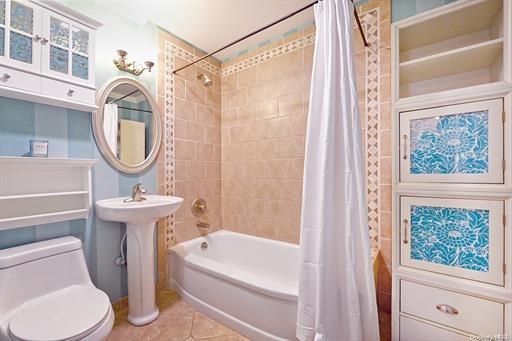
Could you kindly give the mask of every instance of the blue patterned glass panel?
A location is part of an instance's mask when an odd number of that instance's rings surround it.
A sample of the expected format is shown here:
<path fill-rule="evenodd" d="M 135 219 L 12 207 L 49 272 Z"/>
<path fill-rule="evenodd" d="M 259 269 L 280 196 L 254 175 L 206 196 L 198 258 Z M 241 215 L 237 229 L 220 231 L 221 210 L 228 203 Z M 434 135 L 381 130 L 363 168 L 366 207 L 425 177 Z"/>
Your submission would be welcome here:
<path fill-rule="evenodd" d="M 4 1 L 0 1 L 0 24 L 5 24 L 5 12 L 6 2 Z"/>
<path fill-rule="evenodd" d="M 72 75 L 83 79 L 88 79 L 88 65 L 89 61 L 87 57 L 84 57 L 80 55 L 73 53 L 72 58 Z"/>
<path fill-rule="evenodd" d="M 15 32 L 11 31 L 10 34 L 10 51 L 9 55 L 11 59 L 16 60 L 27 63 L 32 63 L 32 38 L 19 34 Z"/>
<path fill-rule="evenodd" d="M 57 45 L 67 48 L 69 47 L 69 24 L 67 23 L 52 17 L 50 25 L 50 42 Z"/>
<path fill-rule="evenodd" d="M 451 208 L 428 206 L 413 206 L 411 208 L 411 259 L 483 272 L 489 272 L 489 210 L 473 209 Z"/>
<path fill-rule="evenodd" d="M 51 45 L 50 50 L 50 69 L 59 72 L 67 74 L 68 72 L 68 51 Z"/>
<path fill-rule="evenodd" d="M 5 50 L 5 30 L 4 28 L 0 28 L 0 55 L 3 56 L 4 56 Z"/>
<path fill-rule="evenodd" d="M 79 52 L 85 54 L 89 54 L 89 34 L 87 31 L 74 27 L 72 27 L 72 47 L 73 51 Z"/>
<path fill-rule="evenodd" d="M 428 118 L 411 120 L 410 124 L 411 138 L 411 149 L 410 170 L 411 174 L 483 174 L 489 171 L 488 157 L 489 149 L 489 111 L 478 111 Z"/>
<path fill-rule="evenodd" d="M 10 17 L 11 27 L 13 28 L 26 33 L 31 34 L 33 33 L 33 9 L 29 7 L 14 1 L 11 1 L 11 8 L 10 12 L 11 18 Z"/>

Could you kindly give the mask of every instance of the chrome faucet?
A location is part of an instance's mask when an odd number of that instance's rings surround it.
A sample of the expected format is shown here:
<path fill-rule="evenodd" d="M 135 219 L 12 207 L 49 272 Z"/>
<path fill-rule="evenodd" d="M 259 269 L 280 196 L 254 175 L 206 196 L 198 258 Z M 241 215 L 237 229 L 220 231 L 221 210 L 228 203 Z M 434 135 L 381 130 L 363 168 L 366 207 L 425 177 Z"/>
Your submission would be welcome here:
<path fill-rule="evenodd" d="M 146 197 L 142 196 L 148 192 L 142 187 L 142 183 L 137 183 L 134 187 L 133 185 L 131 197 L 124 199 L 124 202 L 140 202 L 146 200 Z"/>

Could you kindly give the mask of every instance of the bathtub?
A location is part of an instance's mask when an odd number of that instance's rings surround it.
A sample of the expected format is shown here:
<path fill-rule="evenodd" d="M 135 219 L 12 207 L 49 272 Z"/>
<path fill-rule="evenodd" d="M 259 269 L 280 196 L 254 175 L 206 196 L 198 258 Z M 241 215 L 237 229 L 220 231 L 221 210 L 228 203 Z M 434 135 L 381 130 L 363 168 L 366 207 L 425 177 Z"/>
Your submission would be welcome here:
<path fill-rule="evenodd" d="M 222 230 L 171 247 L 168 252 L 169 280 L 170 287 L 176 290 L 181 295 L 182 299 L 199 311 L 254 340 L 295 340 L 297 306 L 299 258 L 299 249 L 298 245 Z M 205 241 L 208 247 L 203 250 L 201 246 Z"/>

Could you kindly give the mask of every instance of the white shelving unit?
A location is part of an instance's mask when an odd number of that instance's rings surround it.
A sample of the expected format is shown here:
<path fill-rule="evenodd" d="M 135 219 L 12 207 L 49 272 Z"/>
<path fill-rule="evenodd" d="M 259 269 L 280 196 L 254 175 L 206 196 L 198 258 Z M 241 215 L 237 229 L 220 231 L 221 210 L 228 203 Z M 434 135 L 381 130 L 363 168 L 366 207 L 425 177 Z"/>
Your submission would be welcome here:
<path fill-rule="evenodd" d="M 512 48 L 512 0 L 459 0 L 392 24 L 392 213 L 393 217 L 392 246 L 392 340 L 464 340 L 481 335 L 512 335 Z M 478 226 L 463 215 L 455 216 L 453 212 L 486 213 L 489 220 L 483 224 L 488 239 L 472 245 L 487 253 L 482 268 L 465 266 L 456 255 L 453 262 L 446 257 L 455 249 L 467 253 L 467 259 L 478 260 L 471 248 L 463 250 L 442 239 L 440 232 L 444 227 L 450 238 L 467 237 L 469 233 L 462 231 L 459 236 L 453 225 L 460 223 L 473 232 Z M 435 165 L 448 165 L 453 150 L 456 157 L 480 157 L 474 146 L 462 153 L 456 150 L 465 138 L 481 138 L 487 149 L 486 165 L 481 173 L 446 167 L 441 171 Z M 485 128 L 476 132 L 464 119 L 484 116 Z M 427 222 L 429 215 L 435 220 Z"/>
<path fill-rule="evenodd" d="M 90 209 L 92 200 L 91 191 L 91 169 L 98 160 L 84 159 L 11 157 L 0 157 L 0 230 L 9 229 L 69 220 L 86 218 Z"/>
<path fill-rule="evenodd" d="M 399 49 L 393 49 L 393 60 L 396 79 L 393 90 L 393 99 L 397 101 L 414 96 L 424 95 L 448 90 L 493 83 L 503 81 L 510 62 L 502 57 L 505 51 L 511 47 L 504 39 L 503 1 L 493 0 L 462 0 L 454 4 L 446 6 L 403 20 L 393 26 L 394 45 L 399 45 Z"/>

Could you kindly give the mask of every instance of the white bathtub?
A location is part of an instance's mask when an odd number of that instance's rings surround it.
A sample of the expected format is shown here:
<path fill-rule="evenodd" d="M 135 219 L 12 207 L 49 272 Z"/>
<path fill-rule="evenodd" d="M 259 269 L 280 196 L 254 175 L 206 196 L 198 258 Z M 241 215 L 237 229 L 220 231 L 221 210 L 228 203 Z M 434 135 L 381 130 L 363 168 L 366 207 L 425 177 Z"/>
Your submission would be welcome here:
<path fill-rule="evenodd" d="M 298 245 L 221 230 L 204 237 L 200 237 L 177 245 L 169 249 L 168 259 L 171 288 L 175 288 L 185 301 L 201 312 L 238 331 L 253 340 L 295 340 L 298 284 L 299 250 Z M 200 245 L 206 241 L 209 247 L 203 251 Z"/>

